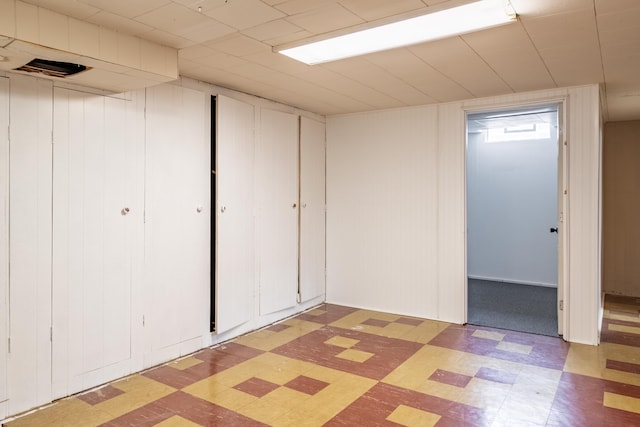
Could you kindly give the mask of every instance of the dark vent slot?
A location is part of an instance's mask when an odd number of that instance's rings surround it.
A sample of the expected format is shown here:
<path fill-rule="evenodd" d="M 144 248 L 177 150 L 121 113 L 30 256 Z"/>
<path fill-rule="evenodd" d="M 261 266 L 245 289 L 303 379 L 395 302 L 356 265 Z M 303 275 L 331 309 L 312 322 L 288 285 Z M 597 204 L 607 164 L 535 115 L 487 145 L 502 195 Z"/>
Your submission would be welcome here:
<path fill-rule="evenodd" d="M 87 70 L 87 67 L 83 65 L 64 62 L 53 61 L 41 59 L 35 59 L 20 67 L 15 69 L 21 71 L 44 74 L 50 76 L 63 78 Z"/>

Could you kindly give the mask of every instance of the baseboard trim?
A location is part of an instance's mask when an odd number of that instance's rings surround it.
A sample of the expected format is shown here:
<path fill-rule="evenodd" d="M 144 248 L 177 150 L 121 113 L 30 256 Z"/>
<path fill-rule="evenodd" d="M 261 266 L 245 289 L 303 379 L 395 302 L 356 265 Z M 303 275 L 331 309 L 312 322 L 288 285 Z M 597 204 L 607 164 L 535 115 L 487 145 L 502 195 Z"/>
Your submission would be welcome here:
<path fill-rule="evenodd" d="M 498 282 L 502 282 L 518 284 L 524 285 L 557 288 L 557 284 L 543 283 L 527 281 L 512 279 L 501 278 L 481 276 L 469 275 L 468 276 L 469 279 L 482 280 Z"/>

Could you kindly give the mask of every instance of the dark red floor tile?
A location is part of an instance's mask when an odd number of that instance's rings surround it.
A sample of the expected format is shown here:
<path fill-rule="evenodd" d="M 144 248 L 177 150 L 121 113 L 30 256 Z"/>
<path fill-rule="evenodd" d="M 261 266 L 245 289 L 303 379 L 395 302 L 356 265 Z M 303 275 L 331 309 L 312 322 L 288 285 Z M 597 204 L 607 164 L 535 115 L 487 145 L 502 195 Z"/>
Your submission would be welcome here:
<path fill-rule="evenodd" d="M 301 392 L 310 395 L 314 395 L 329 385 L 329 383 L 312 378 L 301 375 L 284 385 L 287 387 Z"/>
<path fill-rule="evenodd" d="M 403 324 L 413 326 L 417 326 L 423 323 L 425 321 L 420 319 L 405 317 L 401 317 L 394 322 L 396 323 Z"/>
<path fill-rule="evenodd" d="M 602 323 L 601 338 L 601 342 L 605 342 L 630 346 L 636 347 L 640 347 L 640 335 L 631 333 L 618 331 L 610 329 L 610 325 L 616 325 L 636 327 L 640 327 L 640 323 L 608 319 L 604 318 Z"/>
<path fill-rule="evenodd" d="M 353 426 L 357 425 L 376 426 L 398 425 L 385 420 L 398 406 L 403 405 L 442 416 L 441 425 L 450 426 L 488 426 L 492 422 L 483 410 L 444 399 L 382 383 L 379 383 L 328 422 L 325 426 Z"/>
<path fill-rule="evenodd" d="M 607 359 L 606 368 L 635 374 L 640 374 L 640 364 L 638 364 Z"/>
<path fill-rule="evenodd" d="M 462 388 L 466 387 L 473 377 L 444 370 L 438 369 L 427 379 L 434 381 Z"/>
<path fill-rule="evenodd" d="M 377 327 L 384 327 L 390 324 L 391 322 L 378 319 L 371 318 L 362 322 L 361 324 L 364 325 L 372 326 Z"/>
<path fill-rule="evenodd" d="M 273 350 L 272 353 L 305 361 L 375 379 L 381 379 L 416 352 L 422 345 L 418 343 L 370 334 L 352 330 L 324 327 L 303 336 Z M 353 339 L 360 341 L 351 348 L 373 354 L 369 359 L 362 363 L 335 357 L 346 349 L 324 343 L 330 339 L 338 336 Z"/>
<path fill-rule="evenodd" d="M 108 385 L 99 389 L 86 393 L 76 396 L 81 400 L 91 405 L 95 405 L 101 403 L 124 393 L 123 391 L 114 387 L 110 385 Z"/>
<path fill-rule="evenodd" d="M 304 320 L 316 323 L 319 323 L 327 325 L 341 319 L 346 316 L 358 310 L 354 308 L 330 304 L 323 304 L 317 308 L 321 310 L 325 310 L 325 313 L 317 315 L 307 314 L 309 313 L 303 313 L 297 316 L 296 315 L 296 319 Z"/>
<path fill-rule="evenodd" d="M 278 388 L 279 388 L 279 385 L 260 379 L 260 378 L 253 377 L 249 379 L 233 387 L 233 388 L 259 398 L 265 395 Z"/>
<path fill-rule="evenodd" d="M 562 370 L 570 345 L 559 338 L 544 337 L 490 328 L 482 328 L 469 325 L 463 326 L 451 325 L 431 340 L 428 344 L 442 347 L 490 357 L 552 369 Z M 497 349 L 498 341 L 472 336 L 476 330 L 484 330 L 501 333 L 505 335 L 504 341 L 527 345 L 533 348 L 529 354 L 524 354 Z"/>
<path fill-rule="evenodd" d="M 181 370 L 165 365 L 164 365 L 143 373 L 142 375 L 169 386 L 178 389 L 185 387 L 209 376 L 211 374 L 205 373 L 199 373 L 195 370 L 190 368 L 187 370 Z"/>
<path fill-rule="evenodd" d="M 272 325 L 265 329 L 266 330 L 274 332 L 280 332 L 290 328 L 290 326 L 285 324 L 279 323 L 281 324 L 276 324 Z"/>

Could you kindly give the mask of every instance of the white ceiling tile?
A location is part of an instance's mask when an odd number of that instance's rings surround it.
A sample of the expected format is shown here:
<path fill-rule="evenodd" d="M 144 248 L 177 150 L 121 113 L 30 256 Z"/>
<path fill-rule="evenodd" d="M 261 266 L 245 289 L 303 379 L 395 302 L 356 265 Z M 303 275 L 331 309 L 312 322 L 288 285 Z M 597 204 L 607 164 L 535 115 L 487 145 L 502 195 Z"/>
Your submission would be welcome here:
<path fill-rule="evenodd" d="M 323 7 L 288 17 L 287 20 L 304 29 L 314 34 L 321 34 L 344 28 L 364 23 L 363 20 L 343 7 L 337 4 L 330 4 Z"/>
<path fill-rule="evenodd" d="M 27 0 L 26 3 L 34 4 L 78 19 L 85 19 L 94 14 L 100 11 L 100 9 L 77 0 L 67 0 L 63 1 L 57 0 L 39 0 L 31 1 Z"/>
<path fill-rule="evenodd" d="M 168 4 L 172 1 L 168 0 L 99 0 L 80 0 L 85 4 L 116 14 L 129 18 L 133 18 Z"/>
<path fill-rule="evenodd" d="M 180 49 L 195 45 L 193 41 L 192 41 L 176 35 L 168 33 L 161 30 L 155 29 L 151 31 L 144 34 L 144 38 L 151 41 L 173 48 Z"/>
<path fill-rule="evenodd" d="M 264 42 L 274 47 L 288 44 L 301 41 L 314 35 L 310 32 L 305 30 L 301 30 L 297 32 L 285 35 L 271 39 L 264 40 Z"/>
<path fill-rule="evenodd" d="M 636 9 L 640 6 L 637 0 L 595 0 L 595 5 L 596 11 L 598 15 L 603 14 L 615 12 L 620 12 L 625 11 L 631 9 Z"/>
<path fill-rule="evenodd" d="M 249 28 L 284 17 L 285 14 L 274 8 L 258 0 L 232 0 L 219 7 L 203 12 L 218 21 L 238 29 L 245 29 Z"/>
<path fill-rule="evenodd" d="M 437 101 L 442 102 L 471 98 L 473 95 L 461 86 L 423 61 L 407 49 L 395 49 L 366 56 L 366 60 L 373 63 L 386 70 Z"/>
<path fill-rule="evenodd" d="M 555 48 L 540 50 L 542 58 L 550 71 L 555 82 L 560 86 L 570 86 L 575 85 L 599 83 L 604 81 L 601 60 L 599 51 L 590 49 L 582 50 L 577 50 L 572 47 L 560 46 Z"/>
<path fill-rule="evenodd" d="M 250 62 L 241 58 L 221 52 L 215 52 L 212 54 L 207 56 L 191 59 L 192 62 L 195 62 L 205 66 L 222 70 L 226 70 L 227 72 L 232 73 L 232 70 L 250 64 Z"/>
<path fill-rule="evenodd" d="M 554 87 L 555 83 L 527 33 L 521 25 L 506 25 L 489 30 L 472 33 L 461 37 L 481 58 L 493 70 L 515 91 L 526 91 Z"/>
<path fill-rule="evenodd" d="M 130 35 L 139 35 L 153 30 L 153 27 L 132 20 L 112 13 L 110 12 L 102 11 L 87 18 L 86 21 L 90 22 L 103 27 L 113 30 L 126 33 Z"/>
<path fill-rule="evenodd" d="M 261 24 L 257 26 L 243 30 L 242 32 L 246 35 L 260 41 L 270 40 L 288 36 L 303 30 L 301 28 L 284 19 L 278 19 L 267 23 Z"/>
<path fill-rule="evenodd" d="M 426 9 L 425 4 L 419 0 L 396 0 L 392 1 L 386 0 L 341 0 L 340 4 L 366 21 L 372 21 L 387 17 L 392 16 L 419 9 Z"/>
<path fill-rule="evenodd" d="M 314 10 L 322 7 L 328 5 L 332 4 L 337 3 L 338 0 L 288 0 L 275 3 L 275 7 L 283 12 L 288 15 L 293 15 L 302 13 Z"/>
<path fill-rule="evenodd" d="M 192 60 L 194 59 L 206 57 L 216 53 L 215 50 L 203 45 L 196 45 L 185 48 L 179 50 L 178 55 L 179 59 Z"/>
<path fill-rule="evenodd" d="M 287 74 L 296 74 L 305 73 L 311 66 L 292 59 L 284 55 L 279 54 L 270 50 L 268 51 L 264 51 L 257 53 L 243 56 L 244 59 L 266 66 Z"/>
<path fill-rule="evenodd" d="M 522 24 L 538 49 L 554 48 L 560 45 L 564 46 L 583 47 L 586 43 L 589 47 L 597 45 L 597 29 L 594 11 L 592 9 L 587 11 L 580 11 L 569 14 L 558 14 L 536 18 L 526 19 L 522 19 Z"/>
<path fill-rule="evenodd" d="M 271 52 L 271 47 L 265 44 L 241 34 L 234 34 L 229 36 L 217 39 L 213 41 L 203 44 L 206 46 L 214 49 L 223 52 L 239 57 L 261 52 Z"/>
<path fill-rule="evenodd" d="M 504 94 L 513 91 L 491 68 L 459 37 L 455 37 L 430 43 L 426 43 L 410 47 L 409 50 L 437 70 L 447 76 L 470 92 L 476 97 Z"/>
<path fill-rule="evenodd" d="M 169 33 L 178 34 L 188 32 L 191 28 L 211 22 L 210 18 L 187 7 L 173 3 L 169 3 L 163 6 L 136 17 L 135 20 L 155 28 Z"/>
<path fill-rule="evenodd" d="M 594 0 L 509 0 L 518 15 L 526 18 L 534 16 L 539 16 L 537 17 L 552 15 L 560 13 L 574 12 L 588 10 L 594 11 Z"/>

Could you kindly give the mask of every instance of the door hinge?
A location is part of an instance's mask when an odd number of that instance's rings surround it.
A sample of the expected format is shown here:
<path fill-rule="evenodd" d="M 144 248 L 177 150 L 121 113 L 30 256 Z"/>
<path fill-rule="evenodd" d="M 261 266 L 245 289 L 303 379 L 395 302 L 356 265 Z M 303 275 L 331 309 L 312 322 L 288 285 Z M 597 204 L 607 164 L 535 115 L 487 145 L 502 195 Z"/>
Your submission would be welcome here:
<path fill-rule="evenodd" d="M 564 302 L 565 301 L 561 300 L 559 302 L 559 310 L 562 311 L 563 311 L 564 307 Z"/>
<path fill-rule="evenodd" d="M 50 326 L 50 342 L 54 341 L 53 340 L 53 328 L 54 327 Z"/>
<path fill-rule="evenodd" d="M 142 325 L 144 328 L 145 324 L 145 317 L 143 314 L 142 319 Z"/>

